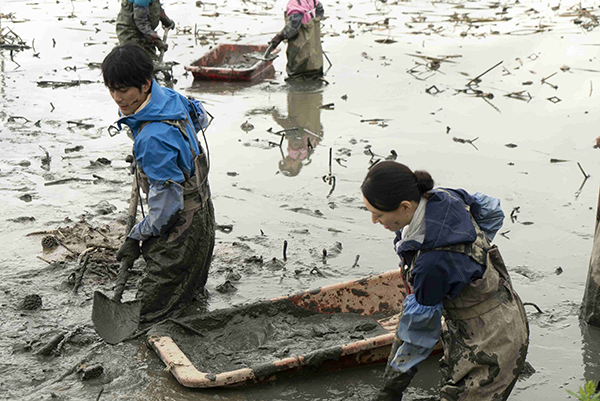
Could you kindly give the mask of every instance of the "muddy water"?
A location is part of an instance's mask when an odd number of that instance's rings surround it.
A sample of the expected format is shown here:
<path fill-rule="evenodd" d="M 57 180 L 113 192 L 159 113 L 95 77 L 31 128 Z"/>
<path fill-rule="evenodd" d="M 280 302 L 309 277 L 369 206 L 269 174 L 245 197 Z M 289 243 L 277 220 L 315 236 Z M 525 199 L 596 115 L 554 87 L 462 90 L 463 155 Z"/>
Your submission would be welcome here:
<path fill-rule="evenodd" d="M 207 132 L 212 164 L 211 181 L 218 224 L 233 226 L 233 232 L 219 232 L 207 302 L 192 306 L 191 311 L 221 308 L 386 271 L 397 267 L 390 234 L 369 222 L 358 188 L 370 161 L 394 155 L 413 168 L 427 168 L 439 185 L 484 192 L 501 198 L 507 218 L 497 241 L 523 300 L 540 306 L 543 315 L 530 306 L 531 344 L 528 359 L 537 372 L 517 384 L 511 400 L 562 400 L 586 380 L 599 379 L 600 332 L 580 326 L 576 315 L 582 298 L 591 246 L 600 173 L 595 139 L 600 83 L 595 2 L 393 2 L 389 1 L 325 3 L 328 16 L 323 25 L 323 46 L 333 64 L 326 77 L 329 86 L 293 87 L 284 83 L 285 56 L 275 59 L 276 78 L 254 84 L 196 83 L 182 69 L 218 43 L 265 44 L 281 26 L 282 1 L 257 3 L 228 1 L 196 8 L 192 2 L 165 1 L 165 8 L 180 30 L 170 33 L 166 61 L 176 61 L 174 89 L 201 99 L 215 119 Z M 382 366 L 239 389 L 193 391 L 182 388 L 143 342 L 91 349 L 97 340 L 90 319 L 93 290 L 110 291 L 110 281 L 96 276 L 87 277 L 77 296 L 65 284 L 76 263 L 50 265 L 35 256 L 53 262 L 69 252 L 42 254 L 41 237 L 25 234 L 67 226 L 84 215 L 96 228 L 115 221 L 126 212 L 130 179 L 124 159 L 132 147 L 125 134 L 110 138 L 105 129 L 116 118 L 116 109 L 91 63 L 98 63 L 116 42 L 113 21 L 118 11 L 118 1 L 6 1 L 0 5 L 2 28 L 9 27 L 32 48 L 21 52 L 2 51 L 0 59 L 1 182 L 0 239 L 0 303 L 4 309 L 0 341 L 0 397 L 11 399 L 94 399 L 102 391 L 101 399 L 188 400 L 216 399 L 365 400 L 381 382 Z M 435 360 L 423 365 L 405 399 L 433 396 L 439 379 Z M 85 356 L 85 365 L 103 365 L 104 375 L 85 382 L 75 373 L 57 381 Z M 57 355 L 34 355 L 50 339 L 64 332 L 70 337 Z M 21 310 L 19 303 L 28 294 L 40 294 L 44 305 L 37 311 Z M 238 261 L 253 256 L 280 262 L 248 267 Z M 228 292 L 217 291 L 233 271 L 242 275 Z M 494 97 L 464 91 L 467 83 L 502 61 L 471 87 Z M 80 82 L 71 87 L 38 87 L 38 81 Z M 116 207 L 116 212 L 103 215 L 101 200 Z M 282 141 L 274 132 L 299 127 Z M 281 262 L 283 240 L 288 241 L 287 262 Z M 79 180 L 50 186 L 43 184 L 72 177 Z M 248 120 L 255 128 L 247 132 L 239 127 Z M 329 173 L 336 177 L 335 189 L 331 192 Z M 586 182 L 577 162 L 590 177 Z M 112 164 L 96 163 L 102 157 Z"/>

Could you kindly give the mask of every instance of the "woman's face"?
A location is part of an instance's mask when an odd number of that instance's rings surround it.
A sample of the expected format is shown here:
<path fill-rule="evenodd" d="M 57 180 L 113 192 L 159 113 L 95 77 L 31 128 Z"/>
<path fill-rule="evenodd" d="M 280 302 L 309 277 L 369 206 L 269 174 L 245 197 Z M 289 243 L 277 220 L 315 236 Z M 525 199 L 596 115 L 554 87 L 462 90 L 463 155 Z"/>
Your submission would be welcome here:
<path fill-rule="evenodd" d="M 375 224 L 379 223 L 384 226 L 384 228 L 393 232 L 400 230 L 409 224 L 419 203 L 412 201 L 405 201 L 401 202 L 397 209 L 393 211 L 382 211 L 377 209 L 369 203 L 367 199 L 363 196 L 363 201 L 367 209 L 371 213 L 372 221 Z"/>

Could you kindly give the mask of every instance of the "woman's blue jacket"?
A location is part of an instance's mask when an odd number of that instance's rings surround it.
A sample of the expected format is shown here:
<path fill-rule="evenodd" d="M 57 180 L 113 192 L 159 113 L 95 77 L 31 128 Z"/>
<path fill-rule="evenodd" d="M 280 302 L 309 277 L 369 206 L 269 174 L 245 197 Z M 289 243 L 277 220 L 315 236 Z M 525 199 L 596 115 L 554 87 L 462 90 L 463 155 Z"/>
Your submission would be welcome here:
<path fill-rule="evenodd" d="M 405 300 L 403 313 L 398 326 L 398 336 L 403 343 L 392 362 L 392 366 L 401 371 L 407 371 L 428 356 L 439 338 L 441 330 L 442 300 L 447 297 L 453 299 L 470 283 L 482 277 L 486 267 L 480 265 L 467 255 L 451 251 L 435 250 L 421 253 L 415 261 L 411 271 L 413 294 L 408 295 Z M 504 214 L 501 209 L 499 200 L 480 193 L 472 195 L 461 189 L 435 189 L 430 192 L 432 196 L 426 202 L 424 217 L 419 221 L 412 220 L 410 225 L 417 224 L 421 225 L 420 235 L 402 239 L 402 231 L 397 232 L 394 241 L 395 248 L 401 259 L 402 267 L 411 265 L 418 252 L 460 243 L 473 243 L 476 238 L 476 232 L 469 214 L 475 219 L 490 241 L 502 225 Z"/>

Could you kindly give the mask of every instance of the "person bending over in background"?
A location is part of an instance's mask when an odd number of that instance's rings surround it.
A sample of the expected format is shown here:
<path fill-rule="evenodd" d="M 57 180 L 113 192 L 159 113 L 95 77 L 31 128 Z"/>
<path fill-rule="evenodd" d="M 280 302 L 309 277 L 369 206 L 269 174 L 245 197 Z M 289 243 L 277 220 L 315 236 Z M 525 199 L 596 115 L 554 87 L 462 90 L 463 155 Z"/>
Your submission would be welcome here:
<path fill-rule="evenodd" d="M 214 213 L 208 181 L 208 161 L 196 134 L 208 126 L 207 114 L 199 100 L 190 100 L 171 89 L 162 87 L 153 80 L 153 64 L 142 48 L 134 44 L 116 46 L 101 63 L 104 82 L 112 97 L 119 107 L 120 117 L 116 124 L 120 130 L 123 123 L 130 128 L 133 136 L 133 152 L 136 164 L 136 178 L 147 196 L 149 210 L 144 219 L 133 228 L 117 253 L 117 260 L 128 258 L 135 260 L 142 254 L 146 262 L 144 273 L 140 282 L 136 298 L 142 301 L 141 322 L 147 322 L 175 316 L 185 308 L 192 299 L 203 292 L 207 279 L 215 240 Z"/>
<path fill-rule="evenodd" d="M 384 376 L 384 385 L 373 400 L 402 400 L 402 395 L 417 371 L 417 365 L 428 357 L 441 336 L 444 352 L 440 367 L 445 380 L 440 393 L 441 400 L 464 401 L 478 401 L 507 400 L 524 366 L 529 342 L 529 327 L 523 304 L 514 290 L 507 270 L 496 246 L 491 246 L 490 242 L 502 225 L 504 217 L 499 200 L 480 193 L 472 195 L 461 189 L 433 188 L 434 183 L 429 173 L 422 171 L 413 172 L 405 165 L 391 161 L 384 161 L 372 166 L 361 186 L 364 204 L 372 216 L 372 221 L 395 233 L 394 246 L 399 256 L 407 294 Z"/>
<path fill-rule="evenodd" d="M 121 8 L 116 21 L 116 32 L 119 40 L 119 44 L 132 43 L 138 44 L 154 62 L 158 59 L 155 49 L 162 50 L 167 50 L 167 44 L 163 42 L 155 30 L 161 21 L 163 29 L 173 29 L 175 24 L 166 14 L 161 5 L 159 0 L 121 0 Z"/>

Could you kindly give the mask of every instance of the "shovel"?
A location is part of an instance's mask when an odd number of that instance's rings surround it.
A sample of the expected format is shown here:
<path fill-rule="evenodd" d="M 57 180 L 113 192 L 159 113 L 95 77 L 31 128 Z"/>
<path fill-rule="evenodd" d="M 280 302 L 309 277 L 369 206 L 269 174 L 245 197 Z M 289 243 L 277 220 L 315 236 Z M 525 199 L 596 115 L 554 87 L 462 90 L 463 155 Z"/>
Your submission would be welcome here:
<path fill-rule="evenodd" d="M 162 40 L 165 45 L 167 40 L 169 30 L 172 29 L 169 27 L 165 29 L 164 28 L 163 38 Z M 162 63 L 164 57 L 165 49 L 164 47 L 160 49 L 160 52 L 158 62 L 161 63 Z"/>
<path fill-rule="evenodd" d="M 134 263 L 134 259 L 122 259 L 118 273 L 114 295 L 112 299 L 99 291 L 95 291 L 93 303 L 92 318 L 96 331 L 105 342 L 112 345 L 116 344 L 130 337 L 137 329 L 139 324 L 141 307 L 141 301 L 131 301 L 123 303 L 120 302 L 129 274 L 129 270 Z M 134 176 L 129 204 L 126 235 L 128 235 L 135 223 L 139 195 L 136 177 Z"/>
<path fill-rule="evenodd" d="M 252 55 L 249 56 L 250 58 L 259 60 L 264 61 L 271 61 L 277 58 L 278 56 L 279 55 L 270 56 L 271 52 L 277 47 L 274 43 L 269 43 L 268 47 L 267 48 L 262 57 L 260 57 Z"/>
<path fill-rule="evenodd" d="M 154 70 L 155 72 L 160 71 L 167 72 L 171 71 L 172 73 L 173 62 L 163 62 L 165 51 L 165 47 L 161 48 L 159 54 L 159 58 L 154 63 Z M 166 28 L 164 31 L 163 38 L 163 43 L 166 44 L 167 39 L 170 28 Z"/>

